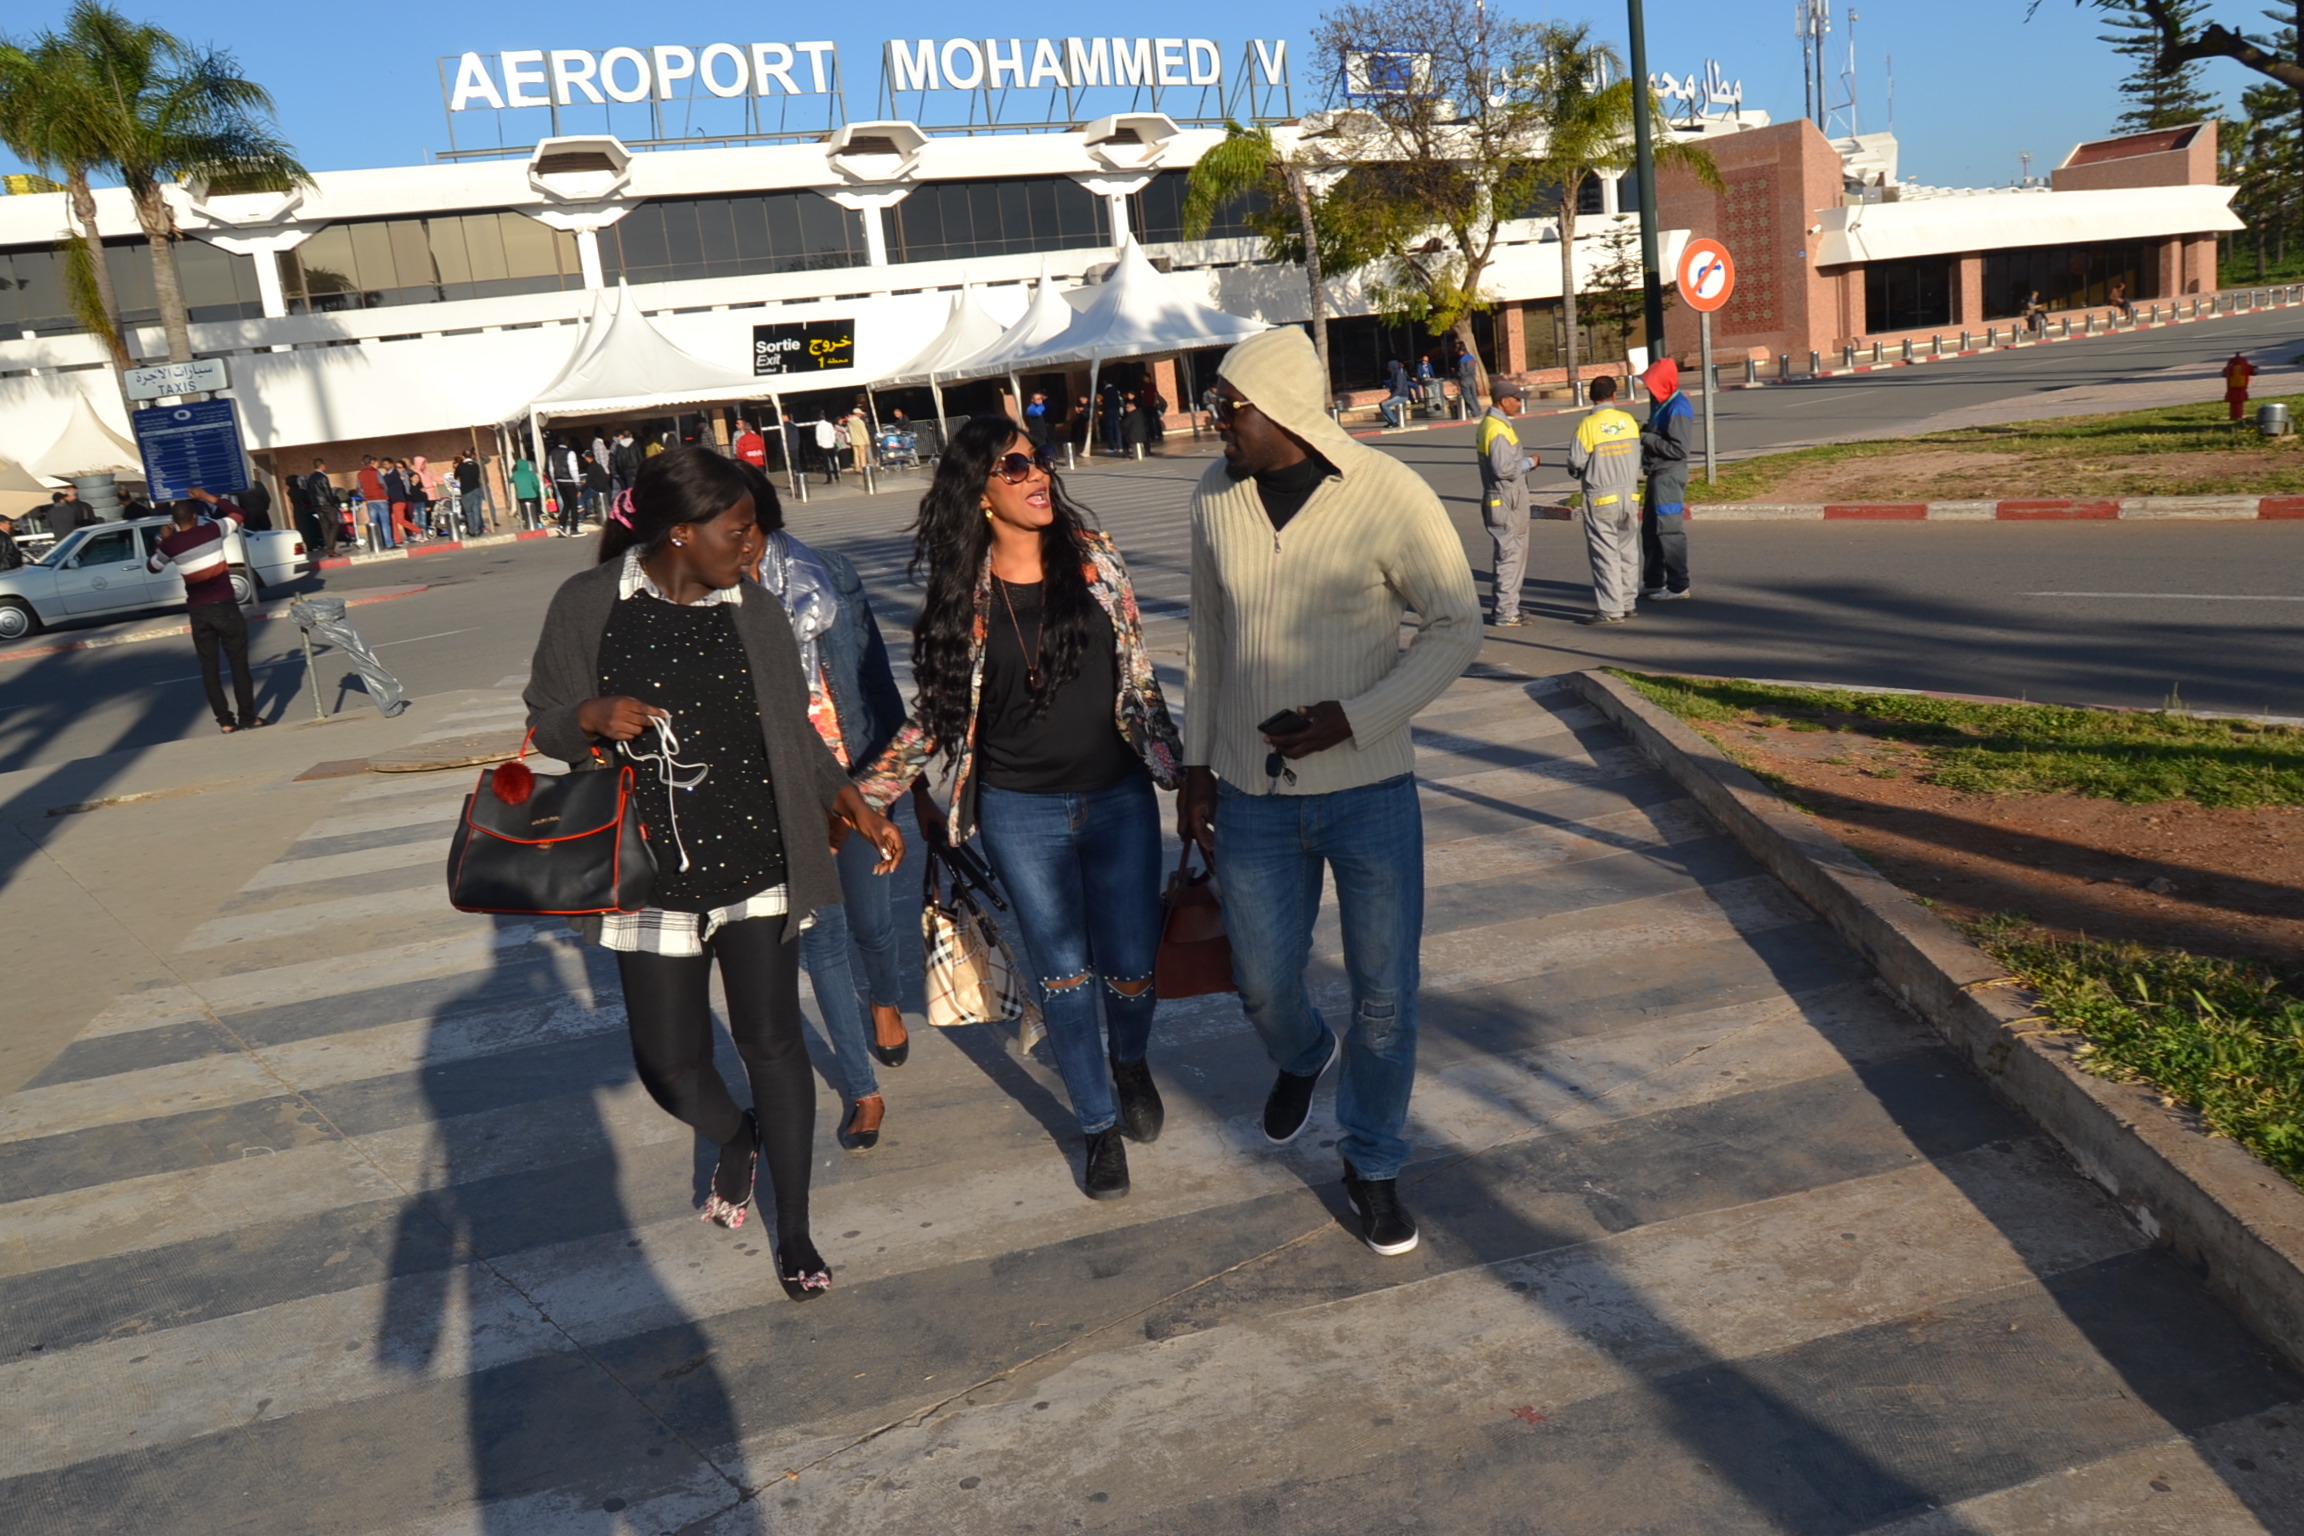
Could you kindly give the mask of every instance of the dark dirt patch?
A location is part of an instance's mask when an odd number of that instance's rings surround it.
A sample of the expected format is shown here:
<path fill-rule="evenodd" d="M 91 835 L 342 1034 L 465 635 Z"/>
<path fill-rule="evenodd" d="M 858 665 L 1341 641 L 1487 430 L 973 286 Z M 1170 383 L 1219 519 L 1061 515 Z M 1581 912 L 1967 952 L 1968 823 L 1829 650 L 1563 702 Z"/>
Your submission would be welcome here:
<path fill-rule="evenodd" d="M 1924 780 L 1929 764 L 1924 749 L 1860 732 L 1690 721 L 1734 758 L 1763 775 L 1894 882 L 1960 922 L 2019 912 L 2048 934 L 2175 946 L 2200 954 L 2304 963 L 2304 807 L 2278 805 L 2205 807 L 2182 800 L 2139 805 L 2067 794 L 1987 795 L 1948 790 Z"/>

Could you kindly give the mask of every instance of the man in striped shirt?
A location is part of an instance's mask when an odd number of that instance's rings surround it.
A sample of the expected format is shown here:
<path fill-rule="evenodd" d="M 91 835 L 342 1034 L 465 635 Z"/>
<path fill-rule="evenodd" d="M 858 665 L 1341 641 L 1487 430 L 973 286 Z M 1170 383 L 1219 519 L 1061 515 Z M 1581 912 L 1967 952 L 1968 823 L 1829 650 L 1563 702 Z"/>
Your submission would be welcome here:
<path fill-rule="evenodd" d="M 147 568 L 157 575 L 172 565 L 183 578 L 192 635 L 209 704 L 222 732 L 230 733 L 267 724 L 256 710 L 247 653 L 247 625 L 233 594 L 224 529 L 242 521 L 238 508 L 196 488 L 191 497 L 174 503 L 171 529 L 161 534 Z M 220 648 L 231 669 L 238 714 L 230 713 L 216 669 Z"/>

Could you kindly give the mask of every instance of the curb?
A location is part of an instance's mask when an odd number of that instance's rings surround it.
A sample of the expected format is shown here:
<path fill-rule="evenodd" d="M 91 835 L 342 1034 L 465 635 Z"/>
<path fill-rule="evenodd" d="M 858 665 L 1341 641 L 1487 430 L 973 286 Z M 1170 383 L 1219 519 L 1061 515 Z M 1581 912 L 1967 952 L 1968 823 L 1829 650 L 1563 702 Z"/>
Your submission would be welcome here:
<path fill-rule="evenodd" d="M 1789 504 L 1755 503 L 1687 503 L 1686 514 L 1691 521 L 1847 520 L 1852 521 L 2055 521 L 2166 520 L 2271 521 L 2304 520 L 2304 496 L 2172 496 L 2092 499 L 1967 500 L 1938 502 Z"/>
<path fill-rule="evenodd" d="M 1610 676 L 1582 670 L 1566 676 L 1567 686 L 1618 725 L 1752 855 L 1814 908 L 1944 1040 L 1982 1072 L 1997 1094 L 2044 1130 L 2156 1241 L 2166 1243 L 2292 1365 L 2304 1364 L 2304 1194 L 2233 1141 L 2211 1138 L 2145 1086 L 2093 1077 L 2075 1065 L 2076 1036 L 2043 1031 L 2005 970 L 1685 725 Z"/>
<path fill-rule="evenodd" d="M 189 622 L 16 650 L 0 651 L 0 663 L 29 660 L 61 653 L 136 644 L 183 635 L 190 632 Z M 365 606 L 415 595 L 429 588 L 423 585 L 413 585 L 379 593 L 345 599 L 347 607 Z M 288 617 L 288 604 L 275 609 L 252 612 L 245 616 L 252 622 Z"/>
<path fill-rule="evenodd" d="M 543 539 L 551 536 L 548 530 L 524 530 L 508 534 L 494 534 L 459 540 L 428 541 L 418 545 L 404 545 L 388 550 L 357 555 L 318 559 L 311 562 L 313 570 L 334 569 L 454 552 L 459 550 Z"/>

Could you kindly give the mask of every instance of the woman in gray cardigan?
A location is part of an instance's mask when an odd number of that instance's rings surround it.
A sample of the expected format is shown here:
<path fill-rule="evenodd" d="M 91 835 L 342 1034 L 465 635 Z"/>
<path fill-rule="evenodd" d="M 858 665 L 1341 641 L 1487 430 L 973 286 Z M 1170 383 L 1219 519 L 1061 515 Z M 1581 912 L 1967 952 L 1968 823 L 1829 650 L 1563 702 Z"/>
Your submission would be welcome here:
<path fill-rule="evenodd" d="M 765 1151 L 777 1206 L 776 1262 L 780 1280 L 797 1300 L 828 1290 L 831 1272 L 808 1236 L 808 1189 L 814 1126 L 814 1084 L 799 1022 L 796 936 L 816 909 L 842 899 L 830 843 L 854 830 L 880 850 L 882 873 L 901 861 L 902 835 L 866 804 L 810 725 L 797 647 L 781 606 L 743 574 L 758 560 L 760 535 L 751 494 L 735 464 L 703 449 L 679 448 L 649 460 L 602 530 L 599 565 L 563 583 L 546 616 L 525 697 L 537 746 L 574 766 L 611 766 L 619 749 L 639 766 L 635 790 L 658 869 L 647 909 L 582 920 L 585 935 L 616 952 L 638 1075 L 655 1102 L 721 1147 L 704 1219 L 735 1229 L 745 1222 L 758 1155 Z M 753 1110 L 740 1110 L 714 1063 L 708 985 L 716 963 L 726 992 L 730 1031 L 751 1083 Z"/>

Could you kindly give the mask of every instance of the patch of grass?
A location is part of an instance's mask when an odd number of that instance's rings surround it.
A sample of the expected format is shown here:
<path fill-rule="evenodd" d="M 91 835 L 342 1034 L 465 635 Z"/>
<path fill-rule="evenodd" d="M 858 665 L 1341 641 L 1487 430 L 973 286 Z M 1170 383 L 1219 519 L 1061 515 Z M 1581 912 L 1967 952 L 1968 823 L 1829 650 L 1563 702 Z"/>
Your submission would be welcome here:
<path fill-rule="evenodd" d="M 2248 421 L 2234 425 L 2220 399 L 2104 415 L 1980 426 L 1898 439 L 1832 444 L 1743 459 L 1722 467 L 1714 484 L 1692 476 L 1687 495 L 1692 502 L 1739 502 L 1764 497 L 1800 469 L 1920 452 L 1955 450 L 2008 456 L 2012 463 L 1994 477 L 2011 480 L 2023 471 L 2051 476 L 2081 474 L 2097 477 L 2080 494 L 2281 494 L 2304 490 L 2304 439 L 2262 440 L 2253 428 L 2253 400 Z M 2295 463 L 2267 471 L 2260 467 L 2224 472 L 2196 456 L 2233 452 L 2234 447 L 2295 454 Z M 2304 396 L 2272 396 L 2288 402 L 2292 414 L 2304 418 Z M 1902 500 L 1940 499 L 1914 491 Z M 2026 487 L 2034 494 L 2053 494 L 2044 488 Z"/>
<path fill-rule="evenodd" d="M 2200 1113 L 2215 1132 L 2238 1142 L 2292 1181 L 2304 1186 L 2304 998 L 2297 979 L 2256 962 L 2219 959 L 2128 942 L 2053 939 L 2039 934 L 2020 919 L 2003 915 L 1968 926 L 1973 939 L 2038 995 L 2040 1012 L 2054 1025 L 2083 1035 L 2080 1058 L 2085 1068 L 2108 1079 L 2148 1083 L 2170 1100 Z"/>
<path fill-rule="evenodd" d="M 1648 675 L 1610 669 L 1653 702 L 1688 721 L 1747 724 L 1808 721 L 1913 745 L 1917 760 L 1908 765 L 1942 788 L 1986 794 L 2070 793 L 2142 804 L 2185 798 L 2209 807 L 2304 803 L 2304 730 L 2168 712 L 2119 712 L 2034 704 L 1986 704 L 1926 697 Z"/>

